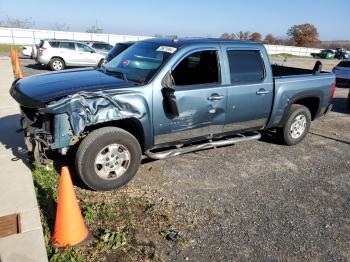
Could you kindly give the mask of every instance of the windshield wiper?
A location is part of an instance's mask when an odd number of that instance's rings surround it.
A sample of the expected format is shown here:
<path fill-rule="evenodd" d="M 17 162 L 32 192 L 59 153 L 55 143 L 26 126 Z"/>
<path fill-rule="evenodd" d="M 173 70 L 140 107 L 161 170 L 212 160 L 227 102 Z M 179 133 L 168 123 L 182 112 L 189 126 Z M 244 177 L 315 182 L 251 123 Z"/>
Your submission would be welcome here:
<path fill-rule="evenodd" d="M 128 81 L 128 80 L 125 73 L 115 70 L 109 70 L 104 66 L 101 67 L 104 69 L 104 73 L 110 74 L 117 75 L 121 76 L 123 80 Z"/>

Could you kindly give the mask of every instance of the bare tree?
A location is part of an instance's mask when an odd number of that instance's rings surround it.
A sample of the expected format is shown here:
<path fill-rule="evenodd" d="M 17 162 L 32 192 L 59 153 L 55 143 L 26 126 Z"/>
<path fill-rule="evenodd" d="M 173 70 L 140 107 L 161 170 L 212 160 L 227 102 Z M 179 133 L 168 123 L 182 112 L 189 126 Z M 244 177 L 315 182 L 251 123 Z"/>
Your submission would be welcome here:
<path fill-rule="evenodd" d="M 65 23 L 59 24 L 61 23 L 55 23 L 53 27 L 54 30 L 59 31 L 68 31 L 70 30 L 69 26 Z"/>
<path fill-rule="evenodd" d="M 0 21 L 0 26 L 6 27 L 17 28 L 22 28 L 26 29 L 31 28 L 35 25 L 35 23 L 30 16 L 30 18 L 21 19 L 7 16 L 6 19 L 6 21 Z"/>
<path fill-rule="evenodd" d="M 220 37 L 220 38 L 227 39 L 235 39 L 236 37 L 234 33 L 228 33 L 227 32 L 223 33 Z"/>
<path fill-rule="evenodd" d="M 297 46 L 310 47 L 315 46 L 317 45 L 319 41 L 318 36 L 319 36 L 317 28 L 313 25 L 308 23 L 304 23 L 306 24 L 295 25 L 288 30 L 287 33 L 291 40 L 293 40 Z"/>
<path fill-rule="evenodd" d="M 250 34 L 249 39 L 255 42 L 261 42 L 262 40 L 262 35 L 258 32 L 252 32 L 254 33 Z"/>
<path fill-rule="evenodd" d="M 238 34 L 239 39 L 244 40 L 248 40 L 250 35 L 250 32 L 248 31 L 240 31 Z"/>
<path fill-rule="evenodd" d="M 271 34 L 267 34 L 265 37 L 264 42 L 266 44 L 276 44 L 277 39 Z"/>
<path fill-rule="evenodd" d="M 85 31 L 88 33 L 102 33 L 103 31 L 103 29 L 98 27 L 97 25 L 94 25 L 92 26 Z"/>

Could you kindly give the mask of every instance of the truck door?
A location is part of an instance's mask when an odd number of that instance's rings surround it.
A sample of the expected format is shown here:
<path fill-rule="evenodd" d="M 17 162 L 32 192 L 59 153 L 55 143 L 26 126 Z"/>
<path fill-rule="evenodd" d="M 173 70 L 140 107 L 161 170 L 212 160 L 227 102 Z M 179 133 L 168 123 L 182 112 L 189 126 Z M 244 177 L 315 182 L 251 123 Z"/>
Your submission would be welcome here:
<path fill-rule="evenodd" d="M 259 48 L 247 45 L 241 48 L 233 48 L 223 45 L 222 47 L 225 58 L 226 68 L 228 68 L 227 81 L 228 81 L 227 92 L 227 98 L 226 117 L 224 131 L 227 132 L 252 129 L 258 129 L 264 127 L 267 123 L 272 106 L 273 96 L 273 81 L 270 65 L 264 65 L 264 61 L 263 57 L 266 53 L 261 51 Z"/>
<path fill-rule="evenodd" d="M 171 143 L 177 141 L 185 142 L 197 138 L 209 138 L 218 133 L 222 133 L 225 119 L 226 101 L 226 87 L 222 85 L 222 77 L 220 67 L 219 46 L 214 44 L 211 48 L 196 49 L 186 53 L 176 62 L 172 69 L 171 73 L 173 80 L 178 111 L 178 116 L 169 115 L 164 104 L 164 99 L 161 86 L 154 86 L 153 95 L 153 117 L 155 145 Z"/>

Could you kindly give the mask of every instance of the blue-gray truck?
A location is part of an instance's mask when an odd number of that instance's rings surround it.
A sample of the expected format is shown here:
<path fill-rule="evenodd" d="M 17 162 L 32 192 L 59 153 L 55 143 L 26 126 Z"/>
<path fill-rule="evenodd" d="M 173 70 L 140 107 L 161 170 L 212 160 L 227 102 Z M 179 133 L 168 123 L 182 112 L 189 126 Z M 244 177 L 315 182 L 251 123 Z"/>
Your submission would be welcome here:
<path fill-rule="evenodd" d="M 193 38 L 183 39 L 149 39 L 135 43 L 101 68 L 74 69 L 51 73 L 36 75 L 15 81 L 10 90 L 11 95 L 20 105 L 22 117 L 21 122 L 28 150 L 37 162 L 43 164 L 53 151 L 63 155 L 70 154 L 74 156 L 76 172 L 87 186 L 95 190 L 111 190 L 122 186 L 132 179 L 137 172 L 143 156 L 160 159 L 194 151 L 233 144 L 240 142 L 259 139 L 261 131 L 266 130 L 280 137 L 285 144 L 294 145 L 303 140 L 307 133 L 313 120 L 324 115 L 331 109 L 335 86 L 335 77 L 333 73 L 322 71 L 322 64 L 318 61 L 312 70 L 275 65 L 271 65 L 266 49 L 261 43 L 233 40 Z"/>

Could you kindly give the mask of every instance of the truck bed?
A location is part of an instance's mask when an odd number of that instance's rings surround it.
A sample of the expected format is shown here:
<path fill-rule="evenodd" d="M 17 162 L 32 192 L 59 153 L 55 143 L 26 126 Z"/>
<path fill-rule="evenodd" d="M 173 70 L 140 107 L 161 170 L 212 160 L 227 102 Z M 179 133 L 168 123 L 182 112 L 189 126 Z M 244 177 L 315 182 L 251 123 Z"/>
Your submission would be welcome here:
<path fill-rule="evenodd" d="M 283 66 L 279 65 L 271 65 L 272 69 L 273 76 L 276 77 L 288 76 L 297 75 L 309 74 L 313 74 L 313 71 L 308 69 L 299 68 Z"/>

